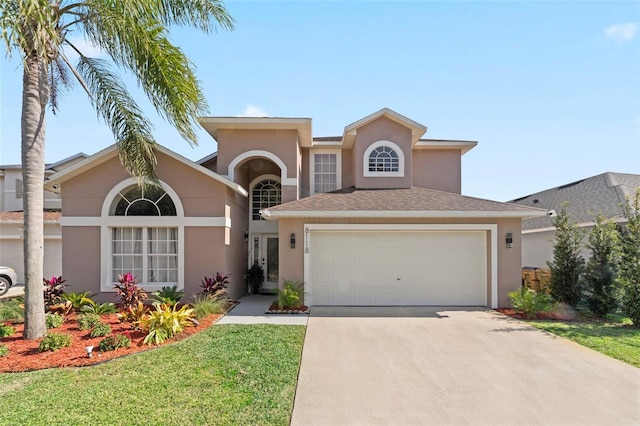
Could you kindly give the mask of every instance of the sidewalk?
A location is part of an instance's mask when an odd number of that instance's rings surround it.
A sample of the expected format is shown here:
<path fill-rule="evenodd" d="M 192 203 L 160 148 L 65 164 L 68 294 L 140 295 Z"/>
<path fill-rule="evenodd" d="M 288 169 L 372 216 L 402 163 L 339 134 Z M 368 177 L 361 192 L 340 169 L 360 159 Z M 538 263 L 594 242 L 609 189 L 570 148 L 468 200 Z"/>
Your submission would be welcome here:
<path fill-rule="evenodd" d="M 276 300 L 276 296 L 272 295 L 250 295 L 239 299 L 239 303 L 221 319 L 216 323 L 221 325 L 226 324 L 264 324 L 287 325 L 307 325 L 309 314 L 264 314 L 269 306 Z"/>

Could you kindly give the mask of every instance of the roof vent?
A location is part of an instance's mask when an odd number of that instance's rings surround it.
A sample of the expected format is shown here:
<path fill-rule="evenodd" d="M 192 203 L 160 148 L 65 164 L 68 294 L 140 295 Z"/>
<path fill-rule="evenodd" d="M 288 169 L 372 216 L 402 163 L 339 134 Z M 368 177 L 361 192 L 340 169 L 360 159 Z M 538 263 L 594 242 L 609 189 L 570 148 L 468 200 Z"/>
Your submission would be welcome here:
<path fill-rule="evenodd" d="M 551 210 L 547 212 L 547 216 L 552 217 L 556 217 L 557 215 L 556 211 L 552 209 L 553 210 Z"/>

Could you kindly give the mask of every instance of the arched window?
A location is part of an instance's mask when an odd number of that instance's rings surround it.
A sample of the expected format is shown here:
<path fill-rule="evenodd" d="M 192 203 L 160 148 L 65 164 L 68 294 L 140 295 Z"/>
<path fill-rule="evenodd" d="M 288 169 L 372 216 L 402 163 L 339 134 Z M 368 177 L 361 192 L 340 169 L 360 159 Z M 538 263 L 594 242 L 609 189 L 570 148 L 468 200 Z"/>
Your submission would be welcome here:
<path fill-rule="evenodd" d="M 166 220 L 161 223 L 157 222 L 162 216 L 173 217 L 177 216 L 176 206 L 170 195 L 160 187 L 141 187 L 134 185 L 125 188 L 117 193 L 112 202 L 109 212 L 109 216 L 147 216 L 145 226 L 140 226 L 142 222 L 137 221 L 135 226 L 114 226 L 110 228 L 111 240 L 111 282 L 116 282 L 119 276 L 130 272 L 143 285 L 160 285 L 165 286 L 178 284 L 178 226 L 168 226 Z"/>
<path fill-rule="evenodd" d="M 281 184 L 276 179 L 268 178 L 256 183 L 252 190 L 251 196 L 252 198 L 252 220 L 264 220 L 260 214 L 260 210 L 281 204 Z"/>
<path fill-rule="evenodd" d="M 395 150 L 387 146 L 380 146 L 372 151 L 369 157 L 369 172 L 399 172 L 399 162 L 398 155 Z"/>
<path fill-rule="evenodd" d="M 111 209 L 110 215 L 117 216 L 176 216 L 176 210 L 174 202 L 168 194 L 162 189 L 158 187 L 144 187 L 134 186 L 118 193 Z"/>
<path fill-rule="evenodd" d="M 366 177 L 404 177 L 404 165 L 405 161 L 403 152 L 397 144 L 384 140 L 372 143 L 365 151 L 363 161 L 363 175 Z"/>

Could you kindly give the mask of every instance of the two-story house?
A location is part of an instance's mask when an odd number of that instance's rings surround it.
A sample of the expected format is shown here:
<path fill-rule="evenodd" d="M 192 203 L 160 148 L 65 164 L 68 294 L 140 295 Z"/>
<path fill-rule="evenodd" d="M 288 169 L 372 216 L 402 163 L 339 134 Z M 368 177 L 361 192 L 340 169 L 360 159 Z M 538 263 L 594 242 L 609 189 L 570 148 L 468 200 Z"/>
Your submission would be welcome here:
<path fill-rule="evenodd" d="M 16 271 L 19 283 L 24 283 L 23 229 L 24 225 L 22 169 L 22 165 L 0 165 L 0 265 L 12 267 Z M 61 201 L 60 194 L 46 189 L 43 196 L 44 218 L 44 273 L 46 277 L 62 274 L 60 217 Z M 45 180 L 55 173 L 66 169 L 85 159 L 87 155 L 83 153 L 79 153 L 55 163 L 45 165 Z"/>
<path fill-rule="evenodd" d="M 148 290 L 176 284 L 190 294 L 198 293 L 201 279 L 216 272 L 231 273 L 230 297 L 237 298 L 248 292 L 244 277 L 247 267 L 258 262 L 265 270 L 264 288 L 277 288 L 286 279 L 305 282 L 305 302 L 310 305 L 406 305 L 507 306 L 507 294 L 520 286 L 520 239 L 522 218 L 546 215 L 544 210 L 480 199 L 461 195 L 461 156 L 477 145 L 471 141 L 422 139 L 427 127 L 385 108 L 345 127 L 341 137 L 312 137 L 312 119 L 304 118 L 205 117 L 199 122 L 218 143 L 218 151 L 196 163 L 162 147 L 157 147 L 157 173 L 163 189 L 141 190 L 120 164 L 114 145 L 51 177 L 46 188 L 62 193 L 63 273 L 74 290 L 96 292 L 103 300 L 113 300 L 113 284 L 119 275 L 131 271 Z"/>

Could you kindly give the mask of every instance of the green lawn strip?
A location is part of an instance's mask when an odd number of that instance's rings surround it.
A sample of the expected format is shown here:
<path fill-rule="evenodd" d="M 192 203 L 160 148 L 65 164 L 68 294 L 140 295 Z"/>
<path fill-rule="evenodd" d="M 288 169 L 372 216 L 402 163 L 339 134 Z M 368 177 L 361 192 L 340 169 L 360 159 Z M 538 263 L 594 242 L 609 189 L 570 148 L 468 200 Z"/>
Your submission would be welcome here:
<path fill-rule="evenodd" d="M 218 325 L 172 345 L 125 357 L 92 367 L 59 369 L 0 375 L 0 424 L 61 425 L 89 424 L 130 425 L 287 425 L 293 404 L 305 328 L 301 326 L 248 325 Z"/>
<path fill-rule="evenodd" d="M 604 354 L 622 361 L 636 367 L 640 367 L 640 329 L 634 328 L 628 323 L 618 323 L 592 319 L 585 322 L 581 321 L 569 322 L 535 320 L 536 321 L 526 321 L 534 326 L 559 336 L 566 338 Z"/>

